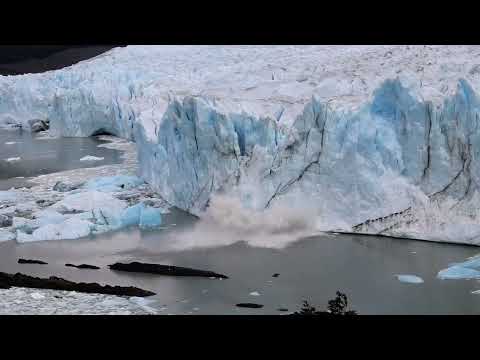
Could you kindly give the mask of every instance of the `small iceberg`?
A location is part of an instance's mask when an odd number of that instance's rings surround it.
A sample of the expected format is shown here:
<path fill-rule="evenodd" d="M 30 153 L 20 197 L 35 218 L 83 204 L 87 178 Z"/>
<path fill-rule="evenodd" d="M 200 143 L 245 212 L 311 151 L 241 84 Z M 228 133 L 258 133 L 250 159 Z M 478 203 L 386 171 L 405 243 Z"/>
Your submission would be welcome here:
<path fill-rule="evenodd" d="M 82 161 L 100 161 L 104 160 L 104 157 L 87 156 L 84 157 L 79 160 Z"/>
<path fill-rule="evenodd" d="M 11 157 L 13 158 L 9 158 L 5 159 L 5 161 L 10 162 L 16 162 L 21 160 L 21 158 L 19 157 Z"/>
<path fill-rule="evenodd" d="M 260 296 L 260 293 L 256 291 L 252 292 L 248 295 L 253 296 Z"/>
<path fill-rule="evenodd" d="M 397 275 L 399 274 L 395 275 L 400 282 L 416 284 L 423 283 L 424 281 L 423 279 L 417 276 L 413 275 Z"/>
<path fill-rule="evenodd" d="M 464 280 L 473 279 L 480 279 L 480 256 L 475 256 L 462 263 L 457 263 L 451 264 L 451 266 L 438 272 L 437 277 L 443 280 L 455 280 L 466 279 Z"/>
<path fill-rule="evenodd" d="M 18 143 L 16 142 L 6 142 L 5 145 L 12 145 Z"/>

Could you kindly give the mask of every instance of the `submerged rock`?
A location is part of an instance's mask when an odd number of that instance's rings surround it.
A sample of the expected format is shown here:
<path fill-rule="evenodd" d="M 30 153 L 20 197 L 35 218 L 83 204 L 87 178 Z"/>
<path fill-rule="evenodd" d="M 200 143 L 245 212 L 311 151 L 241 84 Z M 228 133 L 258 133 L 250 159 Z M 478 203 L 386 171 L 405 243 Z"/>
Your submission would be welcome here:
<path fill-rule="evenodd" d="M 175 266 L 168 265 L 152 264 L 134 262 L 129 264 L 117 263 L 108 266 L 111 270 L 131 272 L 137 272 L 155 274 L 170 276 L 187 276 L 215 278 L 228 279 L 228 276 L 210 271 L 207 271 Z"/>
<path fill-rule="evenodd" d="M 33 260 L 23 259 L 19 259 L 18 262 L 20 264 L 34 264 L 47 265 L 49 264 L 40 260 Z"/>
<path fill-rule="evenodd" d="M 129 287 L 113 286 L 107 285 L 103 286 L 96 283 L 77 283 L 56 277 L 51 277 L 47 279 L 33 277 L 19 273 L 15 274 L 11 274 L 0 272 L 0 288 L 7 289 L 11 287 L 18 287 L 42 289 L 47 289 L 69 291 L 74 291 L 84 293 L 91 293 L 111 295 L 143 297 L 155 295 L 153 292 L 134 287 Z"/>
<path fill-rule="evenodd" d="M 101 268 L 96 266 L 85 264 L 78 265 L 70 264 L 65 264 L 66 267 L 72 267 L 80 269 L 86 269 L 97 270 Z"/>

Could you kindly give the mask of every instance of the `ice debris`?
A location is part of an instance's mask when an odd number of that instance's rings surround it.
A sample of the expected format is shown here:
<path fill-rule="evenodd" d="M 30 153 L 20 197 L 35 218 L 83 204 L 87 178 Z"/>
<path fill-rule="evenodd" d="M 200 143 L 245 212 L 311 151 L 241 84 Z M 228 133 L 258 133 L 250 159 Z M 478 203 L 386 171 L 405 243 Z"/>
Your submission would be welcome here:
<path fill-rule="evenodd" d="M 80 161 L 100 161 L 104 160 L 104 157 L 87 156 L 80 158 Z"/>
<path fill-rule="evenodd" d="M 423 283 L 424 281 L 422 278 L 414 275 L 410 275 L 400 274 L 399 275 L 395 275 L 400 282 L 410 283 L 415 284 Z"/>

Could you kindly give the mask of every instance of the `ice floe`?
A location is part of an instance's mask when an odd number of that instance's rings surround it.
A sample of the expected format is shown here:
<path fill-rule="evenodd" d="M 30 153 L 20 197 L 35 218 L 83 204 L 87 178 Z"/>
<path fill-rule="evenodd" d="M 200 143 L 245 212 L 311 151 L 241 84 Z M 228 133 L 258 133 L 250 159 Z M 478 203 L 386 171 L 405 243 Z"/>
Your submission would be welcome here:
<path fill-rule="evenodd" d="M 87 156 L 80 158 L 80 161 L 100 161 L 104 160 L 104 157 Z"/>
<path fill-rule="evenodd" d="M 400 282 L 410 283 L 415 284 L 423 283 L 424 281 L 422 278 L 415 275 L 399 274 L 397 275 L 395 275 Z"/>
<path fill-rule="evenodd" d="M 471 258 L 464 262 L 451 264 L 449 267 L 438 272 L 437 277 L 443 280 L 476 279 L 480 279 L 480 256 L 476 256 Z"/>

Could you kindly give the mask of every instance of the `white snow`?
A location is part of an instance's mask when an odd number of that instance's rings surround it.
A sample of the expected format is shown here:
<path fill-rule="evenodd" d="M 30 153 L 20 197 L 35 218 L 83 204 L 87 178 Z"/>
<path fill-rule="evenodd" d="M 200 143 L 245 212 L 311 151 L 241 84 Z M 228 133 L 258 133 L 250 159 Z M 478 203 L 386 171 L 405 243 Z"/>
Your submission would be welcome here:
<path fill-rule="evenodd" d="M 415 275 L 409 275 L 404 274 L 400 275 L 395 275 L 400 282 L 410 283 L 415 284 L 423 283 L 424 282 L 422 278 Z"/>
<path fill-rule="evenodd" d="M 104 160 L 104 157 L 100 157 L 90 156 L 91 155 L 83 157 L 79 160 L 82 161 L 100 161 Z"/>

